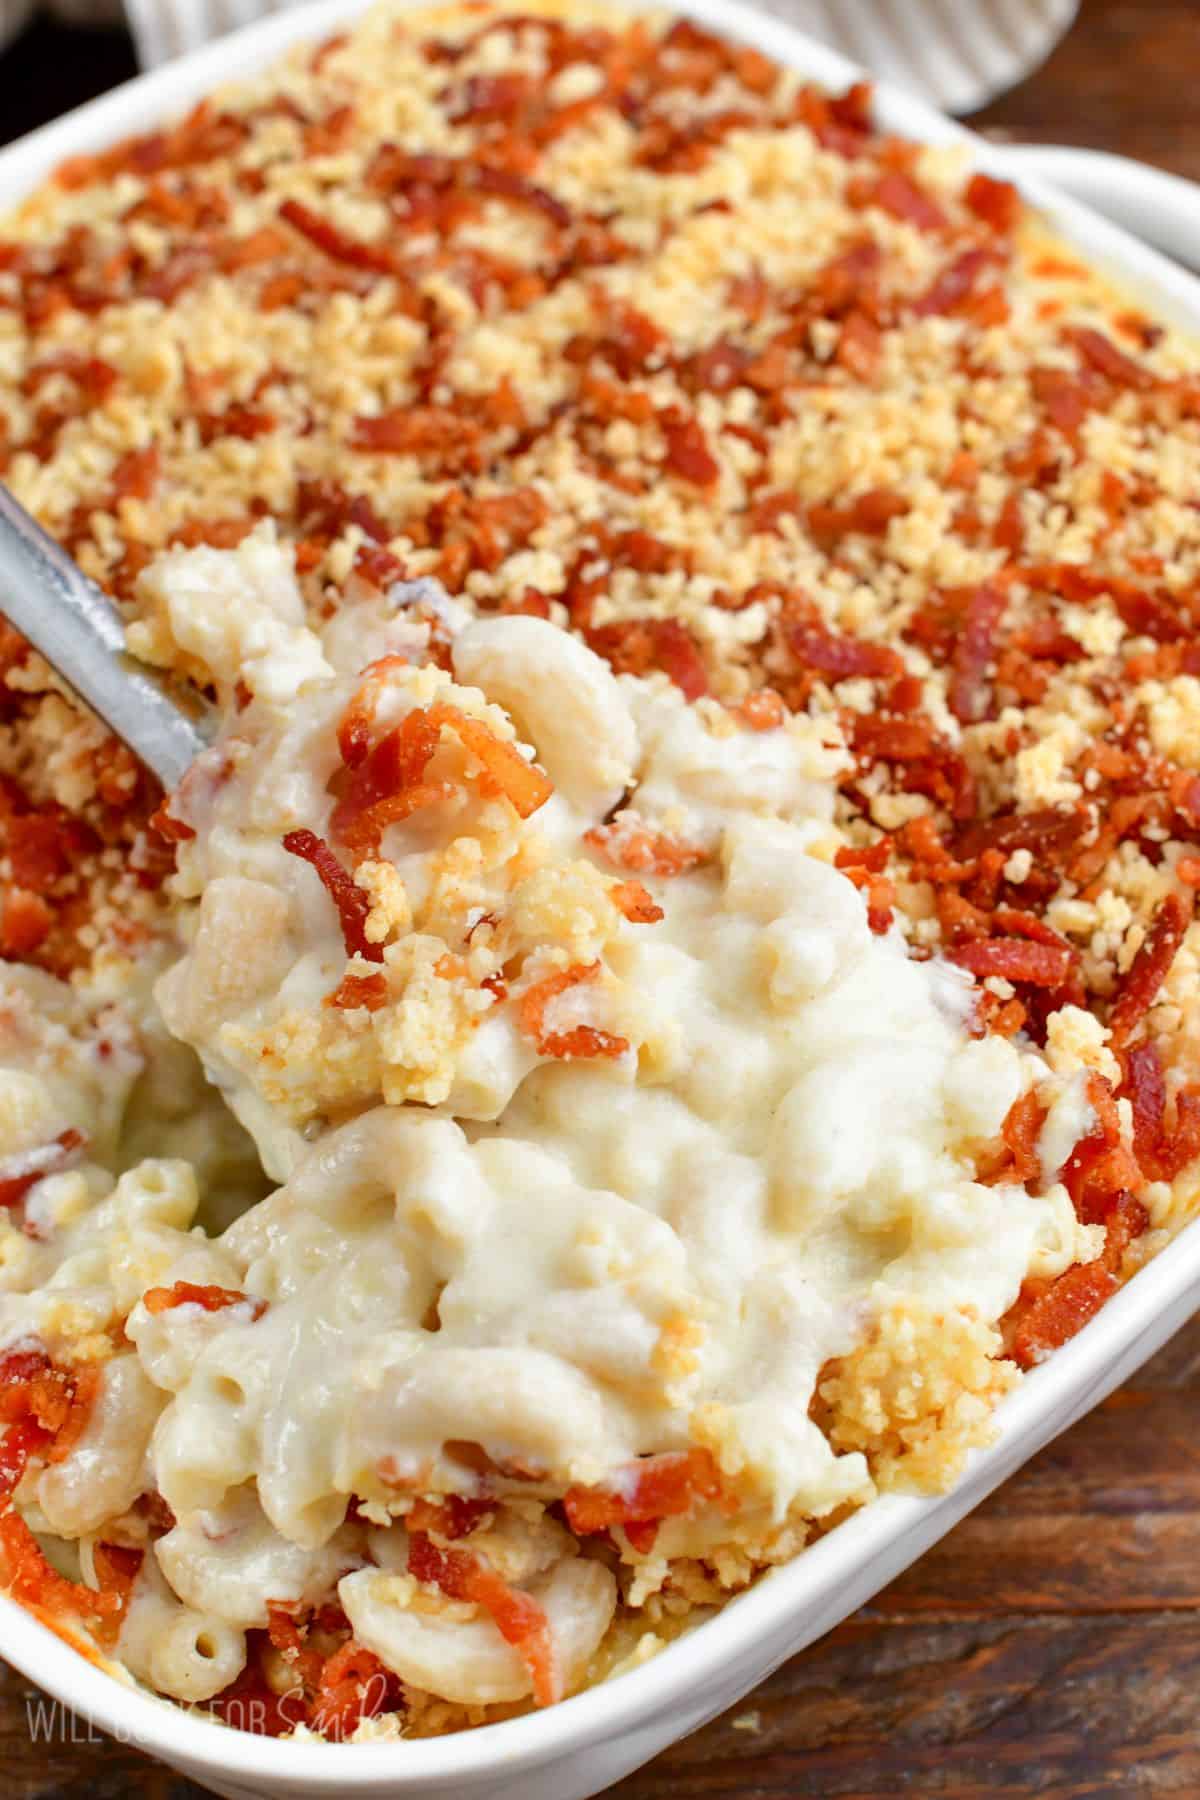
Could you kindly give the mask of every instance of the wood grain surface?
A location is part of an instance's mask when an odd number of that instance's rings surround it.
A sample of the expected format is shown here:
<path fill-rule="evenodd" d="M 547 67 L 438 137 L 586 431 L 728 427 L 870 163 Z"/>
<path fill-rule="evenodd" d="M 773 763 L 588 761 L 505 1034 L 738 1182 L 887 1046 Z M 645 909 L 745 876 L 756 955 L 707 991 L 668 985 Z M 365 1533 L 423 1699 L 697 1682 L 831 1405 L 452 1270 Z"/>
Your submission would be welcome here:
<path fill-rule="evenodd" d="M 1134 1382 L 1047 1451 L 868 1608 L 787 1665 L 742 1705 L 613 1790 L 613 1800 L 879 1800 L 898 1795 L 966 1800 L 1053 1800 L 1200 1794 L 1200 1331 L 1199 1321 L 1178 1337 Z M 1119 150 L 1200 179 L 1200 0 L 1084 0 L 1075 29 L 1040 71 L 974 121 L 996 135 Z M 30 1685 L 0 1664 L 0 1800 L 199 1800 L 202 1790 L 80 1726 L 49 1741 L 30 1741 Z M 71 40 L 44 28 L 0 60 L 0 138 L 86 96 L 89 70 L 97 83 L 124 72 L 129 53 L 122 39 Z"/>

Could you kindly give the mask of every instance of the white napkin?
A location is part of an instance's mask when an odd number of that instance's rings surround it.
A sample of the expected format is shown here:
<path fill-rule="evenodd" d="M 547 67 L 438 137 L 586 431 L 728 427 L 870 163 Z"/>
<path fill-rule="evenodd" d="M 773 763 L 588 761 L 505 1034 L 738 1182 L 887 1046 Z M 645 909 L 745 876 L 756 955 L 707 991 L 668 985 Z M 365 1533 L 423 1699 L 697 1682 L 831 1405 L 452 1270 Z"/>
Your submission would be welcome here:
<path fill-rule="evenodd" d="M 924 95 L 949 112 L 969 112 L 1031 72 L 1063 36 L 1075 16 L 1079 0 L 758 0 L 764 9 L 840 50 L 881 77 Z M 285 0 L 125 0 L 142 66 L 152 67 L 289 3 Z M 25 0 L 0 0 L 0 8 L 21 5 Z"/>

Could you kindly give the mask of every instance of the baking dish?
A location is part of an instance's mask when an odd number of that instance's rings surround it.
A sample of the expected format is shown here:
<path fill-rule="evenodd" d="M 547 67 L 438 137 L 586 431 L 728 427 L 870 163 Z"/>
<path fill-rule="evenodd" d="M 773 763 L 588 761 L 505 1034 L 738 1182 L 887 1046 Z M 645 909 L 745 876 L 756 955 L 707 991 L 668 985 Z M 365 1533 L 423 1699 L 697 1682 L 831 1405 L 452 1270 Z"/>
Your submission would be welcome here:
<path fill-rule="evenodd" d="M 601 1788 L 738 1697 L 787 1655 L 826 1629 L 882 1585 L 1036 1448 L 1131 1371 L 1200 1300 L 1200 1265 L 1194 1228 L 1111 1305 L 1099 1322 L 1024 1386 L 1004 1413 L 1002 1438 L 954 1495 L 938 1501 L 889 1500 L 872 1507 L 637 1674 L 575 1699 L 559 1709 L 454 1739 L 348 1749 L 262 1742 L 228 1732 L 121 1686 L 82 1662 L 25 1616 L 5 1610 L 6 1649 L 18 1666 L 98 1724 L 135 1740 L 225 1794 L 319 1793 L 547 1795 L 569 1800 Z M 317 36 L 341 20 L 342 11 L 323 6 L 270 22 L 100 103 L 0 157 L 0 192 L 14 199 L 64 155 L 91 149 L 183 106 L 223 78 L 268 59 L 293 38 Z M 1060 232 L 1186 326 L 1200 322 L 1200 304 L 1189 281 L 1087 215 L 1031 188 Z M 722 3 L 692 6 L 694 17 L 754 44 L 820 81 L 840 85 L 853 74 L 846 64 L 771 22 Z M 884 125 L 915 137 L 950 143 L 962 134 L 919 105 L 885 94 L 880 105 Z"/>

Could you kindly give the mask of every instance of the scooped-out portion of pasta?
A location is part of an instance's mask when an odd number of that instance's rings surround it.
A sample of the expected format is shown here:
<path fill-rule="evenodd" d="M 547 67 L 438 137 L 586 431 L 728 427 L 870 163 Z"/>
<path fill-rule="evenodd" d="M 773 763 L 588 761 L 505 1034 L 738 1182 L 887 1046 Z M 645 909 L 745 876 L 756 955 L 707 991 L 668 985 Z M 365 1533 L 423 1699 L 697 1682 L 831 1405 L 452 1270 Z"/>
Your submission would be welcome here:
<path fill-rule="evenodd" d="M 834 777 L 848 755 L 835 721 L 685 699 L 666 677 L 618 676 L 587 646 L 536 616 L 472 619 L 427 582 L 343 610 L 321 634 L 306 627 L 289 552 L 264 525 L 237 549 L 172 551 L 142 577 L 148 616 L 224 697 L 226 726 L 165 805 L 158 826 L 176 845 L 180 951 L 153 983 L 156 1012 L 250 1134 L 275 1188 L 218 1233 L 196 1229 L 197 1178 L 186 1160 L 139 1160 L 114 1177 L 88 1159 L 138 1071 L 139 1050 L 81 995 L 75 1020 L 35 1010 L 37 980 L 14 984 L 6 1115 L 23 1117 L 24 1219 L 9 1226 L 0 1326 L 11 1356 L 28 1359 L 34 1441 L 8 1524 L 72 1546 L 117 1658 L 157 1690 L 198 1703 L 241 1694 L 258 1632 L 298 1671 L 326 1612 L 346 1625 L 344 1681 L 395 1713 L 402 1693 L 469 1710 L 554 1701 L 629 1652 L 639 1614 L 668 1631 L 680 1596 L 696 1614 L 876 1492 L 864 1420 L 911 1432 L 914 1463 L 944 1480 L 987 1434 L 990 1405 L 1016 1377 L 999 1329 L 1028 1280 L 1047 1281 L 1102 1251 L 1105 1228 L 1081 1223 L 1058 1173 L 1096 1119 L 1085 1078 L 982 1028 L 971 976 L 943 959 L 914 960 L 833 821 Z M 872 1348 L 907 1343 L 914 1398 L 872 1376 Z M 295 1723 L 323 1727 L 327 1670 Z M 65 1427 L 51 1434 L 42 1387 L 65 1407 Z M 1035 1187 L 1021 1180 L 1012 1144 L 1041 1169 Z"/>

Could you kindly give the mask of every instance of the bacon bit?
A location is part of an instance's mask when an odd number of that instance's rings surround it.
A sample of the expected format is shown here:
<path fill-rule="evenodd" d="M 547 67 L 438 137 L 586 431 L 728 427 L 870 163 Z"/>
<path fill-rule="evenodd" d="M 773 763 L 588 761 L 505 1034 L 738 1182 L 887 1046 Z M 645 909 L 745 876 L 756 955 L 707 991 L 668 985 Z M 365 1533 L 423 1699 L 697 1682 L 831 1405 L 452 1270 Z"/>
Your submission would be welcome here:
<path fill-rule="evenodd" d="M 1073 1265 L 1028 1303 L 1018 1302 L 1018 1323 L 1011 1339 L 1010 1354 L 1021 1369 L 1031 1369 L 1075 1335 L 1100 1309 L 1119 1286 L 1117 1277 L 1106 1267 L 1102 1256 L 1090 1263 Z"/>
<path fill-rule="evenodd" d="M 369 736 L 377 699 L 378 679 L 392 659 L 383 659 L 371 666 L 338 725 L 339 750 L 352 775 L 330 818 L 331 835 L 360 855 L 377 849 L 383 829 L 450 792 L 444 784 L 424 784 L 424 773 L 439 743 L 439 726 L 429 709 L 416 708 L 370 749 Z"/>
<path fill-rule="evenodd" d="M 309 1728 L 336 1742 L 346 1742 L 363 1719 L 397 1708 L 403 1694 L 398 1679 L 372 1651 L 351 1638 L 324 1663 L 308 1716 Z"/>
<path fill-rule="evenodd" d="M 1039 1099 L 1034 1089 L 1030 1088 L 1012 1104 L 1001 1127 L 1001 1138 L 1011 1158 L 1010 1179 L 1018 1184 L 1037 1187 L 1042 1181 L 1042 1169 L 1038 1143 L 1048 1112 L 1047 1108 Z"/>
<path fill-rule="evenodd" d="M 858 381 L 870 382 L 878 371 L 883 351 L 883 338 L 879 326 L 864 312 L 855 310 L 849 313 L 843 322 L 834 358 L 835 362 Z"/>
<path fill-rule="evenodd" d="M 345 948 L 348 956 L 360 955 L 368 961 L 380 962 L 384 959 L 382 945 L 367 941 L 364 927 L 372 905 L 366 893 L 356 885 L 325 841 L 309 830 L 303 829 L 290 832 L 281 840 L 286 851 L 311 864 L 334 904 L 338 913 Z"/>
<path fill-rule="evenodd" d="M 903 771 L 900 782 L 905 791 L 927 793 L 950 810 L 955 819 L 970 819 L 975 813 L 974 781 L 964 759 L 945 742 L 926 719 L 883 717 L 873 714 L 855 714 L 851 722 L 851 735 L 855 751 L 869 762 L 882 761 L 898 764 Z"/>
<path fill-rule="evenodd" d="M 501 122 L 514 124 L 518 116 L 535 98 L 536 90 L 533 78 L 528 72 L 518 70 L 470 76 L 466 81 L 460 105 L 447 115 L 452 123 L 471 122 L 477 124 Z"/>
<path fill-rule="evenodd" d="M 650 1456 L 620 1468 L 610 1486 L 572 1486 L 564 1494 L 563 1505 L 568 1525 L 577 1536 L 589 1535 L 618 1526 L 656 1522 L 668 1517 L 693 1515 L 704 1502 L 720 1501 L 723 1492 L 719 1471 L 709 1450 L 693 1449 Z"/>
<path fill-rule="evenodd" d="M 115 1629 L 126 1600 L 114 1585 L 101 1593 L 57 1574 L 47 1562 L 33 1534 L 13 1506 L 12 1497 L 32 1460 L 61 1461 L 79 1440 L 100 1391 L 100 1371 L 92 1365 L 70 1371 L 57 1367 L 43 1351 L 12 1351 L 0 1359 L 0 1420 L 6 1424 L 0 1443 L 0 1566 L 11 1595 L 38 1615 L 50 1618 L 65 1613 L 88 1620 L 97 1630 Z"/>
<path fill-rule="evenodd" d="M 618 1058 L 630 1049 L 628 1040 L 588 1025 L 579 1025 L 565 1032 L 546 1032 L 545 1021 L 546 1008 L 557 996 L 574 987 L 595 981 L 600 976 L 601 964 L 597 961 L 587 965 L 576 964 L 547 976 L 527 989 L 520 1002 L 519 1023 L 521 1030 L 535 1042 L 539 1054 L 566 1060 L 577 1058 Z"/>
<path fill-rule="evenodd" d="M 1080 1330 L 1120 1286 L 1120 1270 L 1130 1244 L 1149 1228 L 1149 1216 L 1142 1204 L 1128 1192 L 1118 1195 L 1106 1223 L 1106 1243 L 1099 1257 L 1089 1264 L 1076 1264 L 1039 1292 L 1028 1282 L 1015 1311 L 1017 1322 L 1010 1341 L 1010 1354 L 1023 1370 L 1036 1366 Z"/>
<path fill-rule="evenodd" d="M 625 821 L 618 819 L 611 823 L 591 828 L 584 836 L 584 841 L 617 868 L 664 877 L 678 876 L 701 866 L 710 859 L 708 852 L 671 835 L 640 827 L 631 828 Z"/>
<path fill-rule="evenodd" d="M 33 955 L 43 944 L 49 935 L 53 924 L 53 915 L 47 903 L 40 896 L 19 888 L 10 888 L 4 896 L 3 911 L 0 917 L 0 956 L 19 961 Z"/>
<path fill-rule="evenodd" d="M 1094 328 L 1076 327 L 1063 332 L 1065 340 L 1077 349 L 1084 361 L 1099 374 L 1121 387 L 1144 390 L 1155 385 L 1155 376 L 1121 351 L 1105 336 Z"/>
<path fill-rule="evenodd" d="M 676 407 L 660 411 L 658 421 L 666 443 L 665 467 L 689 483 L 702 488 L 712 487 L 720 478 L 720 466 L 711 452 L 707 438 L 696 417 Z"/>
<path fill-rule="evenodd" d="M 31 1188 L 47 1176 L 68 1168 L 80 1159 L 86 1143 L 84 1135 L 72 1127 L 62 1132 L 46 1146 L 5 1159 L 0 1165 L 0 1208 L 11 1209 L 22 1203 Z M 16 1163 L 20 1165 L 19 1173 L 3 1175 L 4 1162 L 11 1168 Z"/>
<path fill-rule="evenodd" d="M 889 836 L 883 836 L 874 843 L 866 846 L 842 846 L 835 853 L 835 867 L 844 872 L 860 870 L 870 873 L 881 873 L 887 866 L 894 848 L 893 841 Z"/>
<path fill-rule="evenodd" d="M 387 1003 L 388 991 L 386 977 L 380 973 L 360 977 L 352 974 L 344 975 L 336 988 L 324 997 L 323 1006 L 342 1010 L 365 1009 L 371 1012 L 378 1010 Z"/>
<path fill-rule="evenodd" d="M 996 255 L 993 249 L 976 247 L 965 251 L 939 273 L 929 288 L 911 304 L 915 317 L 952 316 L 964 310 L 974 291 L 979 278 L 985 270 L 995 265 Z"/>
<path fill-rule="evenodd" d="M 1000 235 L 1010 235 L 1018 224 L 1021 212 L 1021 197 L 1016 187 L 1010 182 L 993 178 L 982 172 L 972 175 L 967 184 L 964 197 L 968 209 Z"/>
<path fill-rule="evenodd" d="M 351 494 L 337 482 L 328 479 L 298 481 L 295 505 L 297 523 L 305 537 L 315 537 L 330 541 L 342 535 L 349 525 L 357 525 L 366 537 L 381 545 L 386 544 L 394 533 L 365 496 Z"/>
<path fill-rule="evenodd" d="M 1069 941 L 1040 918 L 1032 913 L 1008 907 L 997 907 L 992 914 L 992 925 L 999 932 L 1020 937 L 1068 951 L 1073 954 Z"/>
<path fill-rule="evenodd" d="M 1164 1158 L 1164 1126 L 1166 1107 L 1166 1083 L 1161 1057 L 1156 1044 L 1144 1040 L 1124 1052 L 1124 1088 L 1130 1100 L 1133 1119 L 1133 1134 L 1135 1154 L 1141 1167 L 1156 1179 L 1163 1179 L 1162 1166 Z"/>
<path fill-rule="evenodd" d="M 118 1591 L 98 1591 L 59 1575 L 49 1564 L 28 1525 L 10 1503 L 0 1517 L 0 1563 L 8 1593 L 33 1613 L 51 1620 L 66 1613 L 91 1622 L 94 1630 L 108 1639 L 113 1637 L 125 1602 Z M 15 1427 L 5 1434 L 6 1451 L 0 1451 L 0 1463 L 6 1463 L 8 1443 L 21 1428 Z"/>
<path fill-rule="evenodd" d="M 695 640 L 687 627 L 674 618 L 660 619 L 642 617 L 616 621 L 585 631 L 588 646 L 607 660 L 617 673 L 644 674 L 652 668 L 662 669 L 689 700 L 696 700 L 709 692 L 707 672 Z"/>
<path fill-rule="evenodd" d="M 910 224 L 920 231 L 928 233 L 941 232 L 948 224 L 946 214 L 929 193 L 910 177 L 899 170 L 889 170 L 874 179 L 853 179 L 846 192 L 850 205 L 857 207 L 875 206 L 899 221 Z"/>
<path fill-rule="evenodd" d="M 948 700 L 951 711 L 963 723 L 976 723 L 986 716 L 988 700 L 984 677 L 993 656 L 995 632 L 1007 606 L 1007 594 L 995 586 L 984 584 L 973 591 L 967 603 L 962 629 L 955 643 Z"/>
<path fill-rule="evenodd" d="M 643 885 L 634 879 L 616 885 L 609 890 L 609 897 L 626 919 L 633 923 L 656 923 L 665 917 L 664 909 L 658 905 Z"/>
<path fill-rule="evenodd" d="M 1175 873 L 1178 879 L 1187 886 L 1193 888 L 1200 888 L 1200 857 L 1192 856 L 1185 856 L 1180 858 L 1175 866 Z"/>
<path fill-rule="evenodd" d="M 948 952 L 950 959 L 968 970 L 980 980 L 990 977 L 998 977 L 1017 983 L 1026 983 L 1039 987 L 1058 988 L 1068 979 L 1073 959 L 1072 951 L 1045 944 L 1015 940 L 973 942 L 954 947 Z"/>
<path fill-rule="evenodd" d="M 268 1601 L 267 1606 L 267 1638 L 305 1690 L 314 1689 L 318 1686 L 326 1659 L 319 1649 L 306 1645 L 307 1627 L 301 1625 L 287 1604 Z"/>
<path fill-rule="evenodd" d="M 522 819 L 528 818 L 549 800 L 554 790 L 549 778 L 535 765 L 526 761 L 514 744 L 501 739 L 483 722 L 452 707 L 440 704 L 429 709 L 429 718 L 438 727 L 444 726 L 455 732 L 463 747 L 483 765 L 485 787 L 504 796 Z"/>
<path fill-rule="evenodd" d="M 554 1704 L 562 1695 L 562 1678 L 556 1668 L 548 1620 L 542 1608 L 529 1596 L 509 1586 L 490 1566 L 472 1553 L 438 1549 L 427 1535 L 415 1531 L 410 1538 L 408 1570 L 419 1581 L 439 1588 L 448 1597 L 480 1606 L 489 1613 L 505 1641 L 518 1650 L 532 1677 L 535 1700 L 540 1705 Z"/>
<path fill-rule="evenodd" d="M 904 663 L 898 652 L 891 647 L 859 639 L 849 635 L 836 635 L 816 626 L 801 623 L 785 625 L 785 638 L 789 648 L 803 668 L 816 670 L 835 683 L 851 678 L 891 679 L 904 674 Z"/>
<path fill-rule="evenodd" d="M 197 415 L 197 424 L 202 444 L 208 445 L 223 437 L 236 437 L 249 441 L 270 434 L 279 424 L 278 416 L 268 410 L 234 403 L 218 413 L 201 413 Z"/>
<path fill-rule="evenodd" d="M 753 692 L 737 705 L 731 708 L 734 717 L 748 729 L 758 732 L 764 732 L 778 729 L 786 722 L 787 708 L 781 696 L 771 688 L 763 688 Z M 1197 885 L 1200 885 L 1200 863 L 1198 863 Z"/>
<path fill-rule="evenodd" d="M 818 543 L 831 546 L 848 534 L 857 533 L 876 538 L 884 537 L 892 520 L 906 515 L 911 509 L 909 501 L 887 488 L 875 488 L 865 492 L 844 509 L 818 503 L 808 508 L 807 519 L 809 530 Z"/>
<path fill-rule="evenodd" d="M 1024 547 L 1025 529 L 1020 492 L 1014 489 L 1006 497 L 992 530 L 992 542 L 995 547 L 1006 550 L 1012 558 L 1018 556 Z"/>
<path fill-rule="evenodd" d="M 1030 379 L 1034 398 L 1049 420 L 1076 449 L 1080 447 L 1080 429 L 1095 400 L 1094 394 L 1075 377 L 1060 369 L 1048 367 L 1035 367 L 1031 372 Z"/>
<path fill-rule="evenodd" d="M 1168 893 L 1157 907 L 1147 936 L 1123 980 L 1109 1016 L 1110 1041 L 1115 1049 L 1124 1046 L 1155 1000 L 1182 943 L 1190 922 L 1190 910 L 1177 893 Z"/>
<path fill-rule="evenodd" d="M 497 1504 L 494 1500 L 449 1494 L 441 1497 L 437 1503 L 422 1499 L 416 1500 L 405 1518 L 405 1524 L 410 1531 L 434 1534 L 445 1539 L 458 1540 L 473 1533 L 484 1520 L 495 1514 Z"/>
<path fill-rule="evenodd" d="M 360 269 L 385 274 L 399 273 L 397 253 L 388 245 L 372 243 L 350 237 L 296 199 L 286 199 L 279 206 L 280 216 L 299 233 L 332 260 Z"/>
<path fill-rule="evenodd" d="M 187 841 L 195 838 L 197 832 L 189 825 L 169 812 L 171 796 L 166 796 L 148 820 L 148 828 L 153 831 L 165 841 L 174 844 Z"/>
<path fill-rule="evenodd" d="M 360 416 L 354 421 L 351 448 L 369 453 L 436 457 L 444 471 L 478 472 L 482 465 L 480 447 L 483 434 L 478 422 L 462 417 L 447 408 L 435 406 L 400 407 L 375 416 Z"/>
<path fill-rule="evenodd" d="M 571 226 L 573 216 L 569 207 L 549 190 L 532 182 L 513 171 L 481 165 L 472 173 L 472 185 L 479 191 L 495 198 L 507 200 L 540 212 L 558 229 L 565 230 Z"/>
<path fill-rule="evenodd" d="M 1088 1076 L 1086 1094 L 1097 1119 L 1094 1126 L 1076 1145 L 1060 1173 L 1081 1221 L 1090 1224 L 1105 1221 L 1122 1192 L 1140 1189 L 1144 1184 L 1144 1176 L 1135 1159 L 1121 1141 L 1121 1125 L 1115 1096 L 1109 1083 L 1094 1072 Z"/>
<path fill-rule="evenodd" d="M 117 1595 L 120 1600 L 122 1614 L 127 1608 L 134 1584 L 144 1561 L 144 1550 L 99 1541 L 94 1543 L 92 1553 L 93 1566 L 101 1593 Z"/>
<path fill-rule="evenodd" d="M 130 450 L 121 456 L 114 468 L 112 480 L 112 502 L 114 510 L 126 499 L 146 500 L 152 497 L 158 480 L 160 469 L 160 450 L 153 444 L 141 450 Z"/>
<path fill-rule="evenodd" d="M 987 989 L 980 993 L 976 1009 L 976 1035 L 994 1035 L 1010 1039 L 1024 1027 L 1027 1017 L 1027 1010 L 1022 1002 L 1015 998 L 1004 1001 Z"/>
<path fill-rule="evenodd" d="M 251 1307 L 253 1320 L 260 1318 L 267 1311 L 267 1302 L 258 1298 L 252 1298 L 243 1292 L 211 1284 L 201 1285 L 185 1281 L 177 1281 L 170 1287 L 153 1287 L 146 1290 L 142 1297 L 147 1311 L 155 1316 L 179 1306 L 195 1305 L 210 1313 L 245 1304 Z"/>

